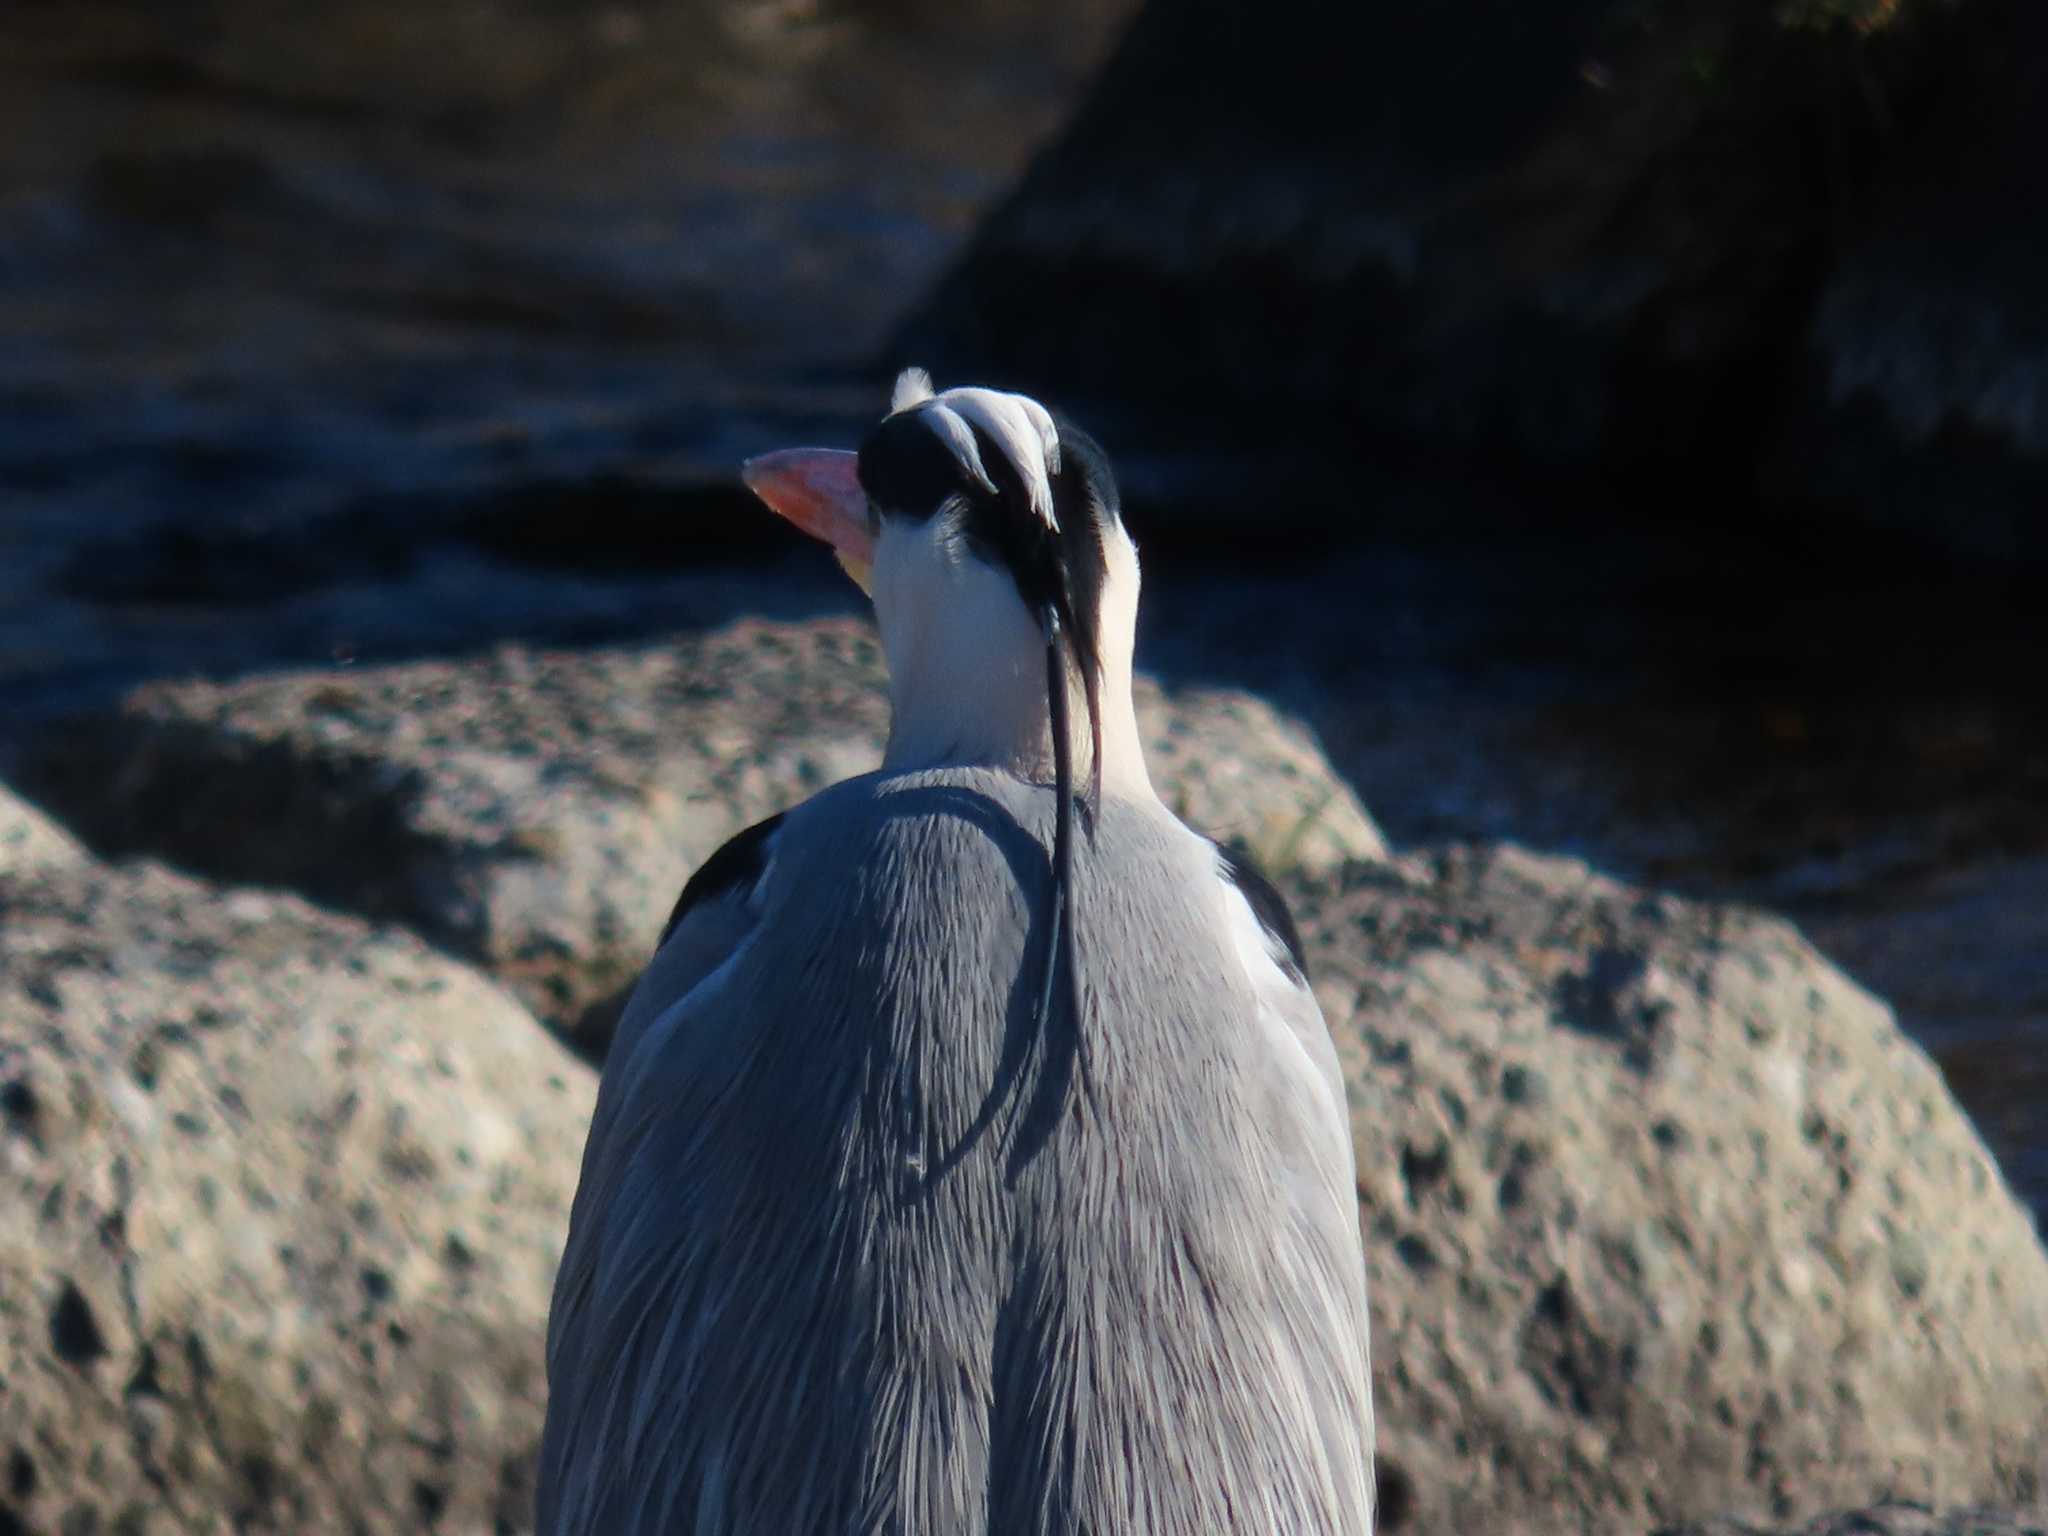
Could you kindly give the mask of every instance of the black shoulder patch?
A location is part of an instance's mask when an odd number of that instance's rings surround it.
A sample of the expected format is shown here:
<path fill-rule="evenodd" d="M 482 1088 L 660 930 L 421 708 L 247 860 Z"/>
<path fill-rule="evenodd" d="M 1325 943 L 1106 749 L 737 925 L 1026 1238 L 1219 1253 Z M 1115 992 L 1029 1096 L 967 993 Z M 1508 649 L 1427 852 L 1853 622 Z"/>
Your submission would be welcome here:
<path fill-rule="evenodd" d="M 688 879 L 660 937 L 664 945 L 688 911 L 701 902 L 753 885 L 766 870 L 770 840 L 782 821 L 785 813 L 778 813 L 741 831 L 709 856 Z"/>
<path fill-rule="evenodd" d="M 1290 962 L 1285 968 L 1297 984 L 1307 985 L 1306 956 L 1300 937 L 1284 898 L 1240 848 L 1217 844 L 1225 873 L 1244 896 L 1254 915 L 1269 936 L 1280 941 Z"/>

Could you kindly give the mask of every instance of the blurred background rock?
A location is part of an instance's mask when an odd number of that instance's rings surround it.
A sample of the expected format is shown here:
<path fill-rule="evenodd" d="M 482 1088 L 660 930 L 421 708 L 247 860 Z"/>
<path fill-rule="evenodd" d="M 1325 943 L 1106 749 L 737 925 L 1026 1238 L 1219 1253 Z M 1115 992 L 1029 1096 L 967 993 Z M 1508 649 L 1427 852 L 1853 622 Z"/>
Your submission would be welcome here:
<path fill-rule="evenodd" d="M 1279 865 L 1315 939 L 1360 1112 L 1361 1190 L 1380 1293 L 1389 1529 L 1630 1529 L 1714 1517 L 1783 1525 L 1870 1496 L 2024 1503 L 2048 1476 L 2040 1213 L 2048 1208 L 2048 740 L 2039 585 L 2048 567 L 2048 12 L 2032 0 L 1590 0 L 1257 6 L 1230 0 L 683 0 L 638 5 L 26 1 L 0 10 L 0 776 L 64 823 L 0 796 L 0 1132 L 10 1205 L 0 1232 L 0 1530 L 521 1529 L 548 1238 L 588 1085 L 588 1057 L 684 869 L 734 823 L 872 759 L 880 674 L 831 563 L 746 503 L 731 470 L 750 451 L 858 435 L 898 362 L 1040 390 L 1098 430 L 1116 456 L 1147 562 L 1148 732 L 1185 804 Z M 1828 961 L 1899 1010 L 1997 1162 L 1889 1023 Z M 418 1129 L 436 1093 L 518 1138 Z M 1730 907 L 1786 913 L 1820 952 Z M 408 1018 L 447 1048 L 396 1052 Z"/>

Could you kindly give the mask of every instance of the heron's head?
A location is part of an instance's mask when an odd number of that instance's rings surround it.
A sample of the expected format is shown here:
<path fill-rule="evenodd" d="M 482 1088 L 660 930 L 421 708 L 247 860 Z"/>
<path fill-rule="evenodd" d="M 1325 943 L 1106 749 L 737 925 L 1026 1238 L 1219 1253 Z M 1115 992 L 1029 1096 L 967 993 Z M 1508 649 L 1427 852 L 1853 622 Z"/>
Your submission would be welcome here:
<path fill-rule="evenodd" d="M 977 387 L 934 392 L 926 374 L 913 368 L 897 380 L 889 412 L 855 451 L 800 449 L 768 454 L 746 464 L 745 481 L 773 510 L 832 546 L 842 565 L 873 599 L 892 684 L 891 767 L 983 761 L 1049 774 L 1068 753 L 1054 750 L 1069 721 L 1089 727 L 1066 742 L 1098 788 L 1148 789 L 1131 710 L 1130 673 L 1139 581 L 1136 550 L 1123 526 L 1115 483 L 1105 456 L 1090 437 L 1025 396 Z"/>

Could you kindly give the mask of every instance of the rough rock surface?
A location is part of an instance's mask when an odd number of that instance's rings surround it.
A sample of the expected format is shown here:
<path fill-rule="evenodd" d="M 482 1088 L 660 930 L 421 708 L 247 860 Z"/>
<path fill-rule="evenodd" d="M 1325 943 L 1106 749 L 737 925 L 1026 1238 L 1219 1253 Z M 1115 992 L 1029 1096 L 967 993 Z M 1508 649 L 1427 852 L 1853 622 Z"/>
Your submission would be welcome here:
<path fill-rule="evenodd" d="M 74 838 L 34 807 L 13 794 L 4 786 L 0 786 L 0 878 L 21 877 L 44 871 L 72 866 L 85 862 L 88 856 Z"/>
<path fill-rule="evenodd" d="M 593 1091 L 589 1074 L 502 992 L 417 942 L 273 893 L 207 887 L 152 866 L 82 866 L 0 874 L 0 1431 L 8 1472 L 0 1491 L 0 1529 L 12 1533 L 477 1531 L 526 1529 L 543 1394 L 542 1327 Z"/>
<path fill-rule="evenodd" d="M 1774 918 L 1650 894 L 1597 876 L 1580 863 L 1502 848 L 1449 850 L 1350 872 L 1345 883 L 1298 893 L 1318 987 L 1347 1067 L 1372 1280 L 1386 1531 L 1619 1532 L 1725 1510 L 1743 1518 L 1792 1519 L 1890 1492 L 1938 1503 L 2035 1501 L 2048 1485 L 2048 1254 L 1929 1060 L 1898 1031 L 1891 1015 Z"/>
<path fill-rule="evenodd" d="M 1146 718 L 1167 793 L 1283 867 L 1349 1080 L 1373 1298 L 1384 1532 L 1613 1533 L 1706 1518 L 1785 1524 L 1883 1495 L 2024 1507 L 2048 1488 L 2048 1254 L 1934 1069 L 1877 1003 L 1774 918 L 1655 895 L 1507 845 L 1384 857 L 1361 812 L 1349 836 L 1231 824 L 1230 807 L 1278 798 L 1298 824 L 1333 778 L 1309 745 L 1236 695 Z M 523 1528 L 541 1318 L 588 1101 L 588 1078 L 485 982 L 407 941 L 266 893 L 218 891 L 149 866 L 118 871 L 62 862 L 0 881 L 0 1070 L 11 1210 L 36 1214 L 0 1246 L 0 1374 L 40 1427 L 28 1444 L 29 1530 L 82 1499 L 118 1517 L 152 1474 L 202 1522 L 219 1508 L 280 1530 L 345 1482 L 372 1529 Z M 747 625 L 695 645 L 561 657 L 506 651 L 476 662 L 146 690 L 115 720 L 46 745 L 41 766 L 69 765 L 77 805 L 114 807 L 91 836 L 175 835 L 188 862 L 272 859 L 263 878 L 309 884 L 324 871 L 402 870 L 390 906 L 418 920 L 461 874 L 489 914 L 543 911 L 701 817 L 722 829 L 871 759 L 883 705 L 864 629 Z M 658 923 L 689 859 L 643 893 Z M 580 874 L 581 843 L 613 862 Z"/>
<path fill-rule="evenodd" d="M 741 623 L 719 632 L 630 649 L 551 653 L 508 647 L 472 660 L 145 687 L 114 714 L 44 738 L 29 767 L 40 788 L 100 848 L 156 854 L 215 877 L 288 886 L 354 910 L 407 923 L 457 954 L 478 960 L 545 1017 L 599 1045 L 611 1022 L 606 1001 L 638 974 L 689 871 L 737 830 L 877 762 L 888 716 L 885 683 L 872 627 L 851 619 L 803 624 Z M 1377 829 L 1304 731 L 1249 695 L 1223 691 L 1170 697 L 1144 683 L 1139 713 L 1160 794 L 1198 827 L 1244 844 L 1272 868 L 1317 871 L 1385 854 Z"/>
<path fill-rule="evenodd" d="M 1791 1530 L 1771 1530 L 1725 1518 L 1659 1532 L 1656 1536 L 2048 1536 L 2048 1506 L 2025 1510 L 1978 1508 L 1937 1512 L 1923 1505 L 1895 1502 L 1864 1509 L 1833 1513 Z"/>

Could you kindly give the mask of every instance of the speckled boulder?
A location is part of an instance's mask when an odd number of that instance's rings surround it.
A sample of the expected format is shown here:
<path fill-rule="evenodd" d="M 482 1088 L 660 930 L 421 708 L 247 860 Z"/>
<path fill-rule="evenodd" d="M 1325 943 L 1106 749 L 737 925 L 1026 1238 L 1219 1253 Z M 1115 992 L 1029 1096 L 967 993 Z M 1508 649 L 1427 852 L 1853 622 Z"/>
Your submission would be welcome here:
<path fill-rule="evenodd" d="M 1792 1530 L 1777 1530 L 1745 1524 L 1731 1519 L 1719 1519 L 1660 1532 L 1656 1536 L 2048 1536 L 2048 1507 L 2021 1509 L 1972 1508 L 1938 1512 L 1923 1505 L 1895 1502 L 1869 1508 L 1828 1514 Z"/>
<path fill-rule="evenodd" d="M 1782 920 L 1627 888 L 1571 861 L 1502 848 L 1442 850 L 1298 892 L 1316 979 L 1348 1076 L 1371 1279 L 1385 1533 L 1609 1533 L 1722 1514 L 1783 1522 L 1890 1493 L 1937 1503 L 2027 1503 L 2048 1487 L 2048 1254 L 1935 1069 L 1880 1004 L 1823 960 Z"/>
<path fill-rule="evenodd" d="M 88 856 L 78 842 L 45 815 L 0 784 L 0 878 L 25 876 L 36 872 L 73 866 L 84 862 Z"/>
<path fill-rule="evenodd" d="M 79 866 L 24 877 L 0 872 L 0 1455 L 0 1530 L 15 1533 L 481 1531 L 525 1529 L 543 1400 L 542 1328 L 593 1091 L 590 1075 L 499 989 L 408 938 L 323 914 L 288 896 L 208 887 L 159 869 Z"/>
<path fill-rule="evenodd" d="M 638 975 L 690 870 L 738 829 L 877 764 L 888 720 L 886 685 L 871 624 L 848 619 L 795 624 L 751 623 L 638 648 L 551 653 L 508 647 L 476 659 L 143 688 L 113 714 L 46 735 L 29 758 L 36 786 L 104 849 L 157 854 L 218 878 L 283 885 L 359 912 L 404 922 L 488 970 L 545 1018 L 594 1049 L 610 1024 L 604 1003 Z M 1201 828 L 1242 842 L 1270 866 L 1315 871 L 1385 855 L 1378 831 L 1303 728 L 1241 692 L 1165 693 L 1148 681 L 1140 683 L 1139 718 L 1161 795 Z"/>

